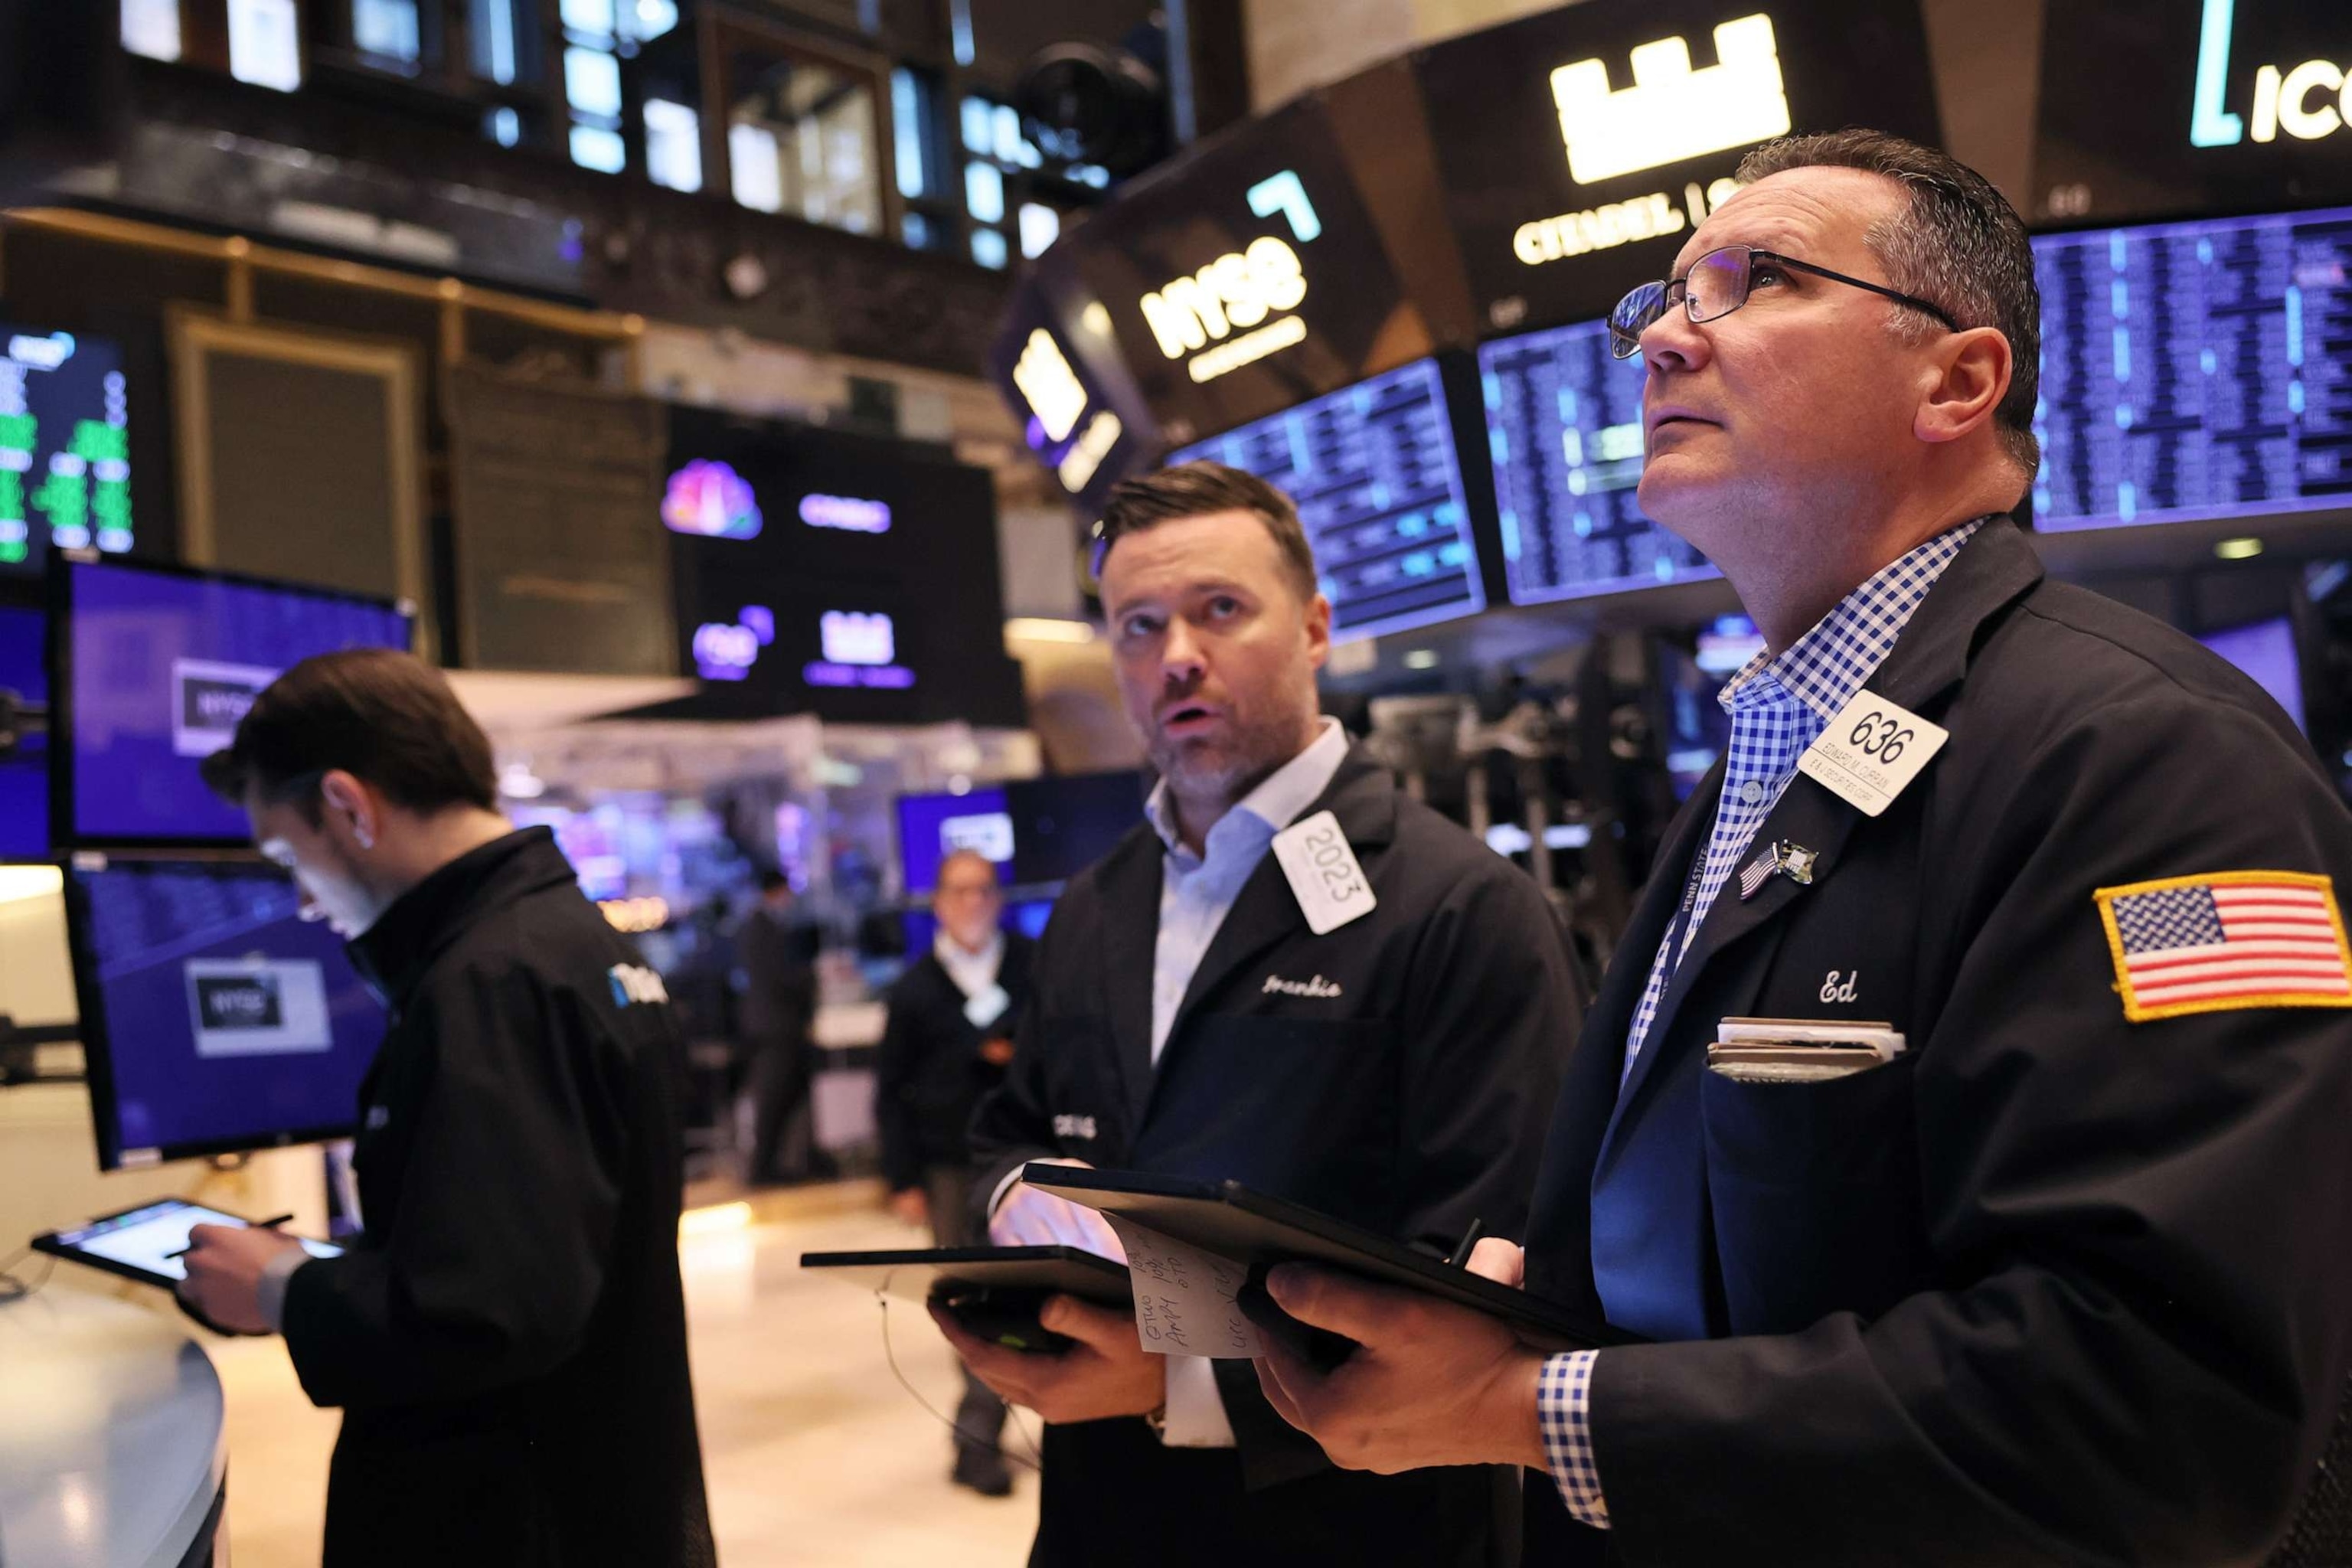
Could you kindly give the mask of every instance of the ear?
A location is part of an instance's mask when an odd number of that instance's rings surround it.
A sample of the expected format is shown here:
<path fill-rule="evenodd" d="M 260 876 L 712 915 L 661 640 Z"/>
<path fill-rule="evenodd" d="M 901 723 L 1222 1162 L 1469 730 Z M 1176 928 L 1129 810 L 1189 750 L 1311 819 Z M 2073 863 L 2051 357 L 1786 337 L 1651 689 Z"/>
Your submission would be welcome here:
<path fill-rule="evenodd" d="M 340 769 L 328 771 L 320 779 L 320 793 L 329 820 L 341 819 L 360 848 L 373 848 L 381 826 L 379 805 L 373 791 L 354 774 Z"/>
<path fill-rule="evenodd" d="M 2009 389 L 2012 374 L 2012 352 L 2005 336 L 1994 328 L 1979 328 L 1958 332 L 1941 342 L 1934 363 L 1935 373 L 1915 416 L 1915 435 L 1925 443 L 1938 444 L 1960 439 L 1990 423 Z"/>
<path fill-rule="evenodd" d="M 1305 628 L 1308 642 L 1308 655 L 1311 667 L 1318 670 L 1324 668 L 1330 653 L 1332 610 L 1328 599 L 1318 591 L 1307 605 Z"/>

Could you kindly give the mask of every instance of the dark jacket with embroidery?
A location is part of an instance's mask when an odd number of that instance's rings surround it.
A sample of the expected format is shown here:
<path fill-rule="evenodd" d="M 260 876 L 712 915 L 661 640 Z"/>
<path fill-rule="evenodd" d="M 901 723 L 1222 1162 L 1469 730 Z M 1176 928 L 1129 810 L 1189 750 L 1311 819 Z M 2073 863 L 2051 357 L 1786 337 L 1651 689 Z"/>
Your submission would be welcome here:
<path fill-rule="evenodd" d="M 344 1258 L 305 1264 L 288 1281 L 283 1331 L 295 1368 L 313 1402 L 346 1412 L 331 1473 L 324 1561 L 328 1568 L 420 1563 L 698 1568 L 714 1561 L 688 1373 L 676 1236 L 680 1205 L 679 1040 L 656 978 L 583 896 L 549 831 L 509 834 L 452 862 L 404 896 L 351 951 L 385 1003 L 393 1024 L 362 1089 L 362 1127 L 354 1154 L 366 1233 Z"/>
<path fill-rule="evenodd" d="M 1007 1082 L 980 1108 L 972 1133 L 983 1201 L 1003 1175 L 1033 1156 L 1068 1155 L 1099 1166 L 1233 1180 L 1443 1252 L 1476 1219 L 1507 1236 L 1523 1221 L 1542 1130 L 1576 1024 L 1576 1000 L 1557 923 L 1531 879 L 1454 825 L 1402 795 L 1387 772 L 1357 748 L 1301 820 L 1328 808 L 1348 837 L 1378 902 L 1371 914 L 1317 937 L 1271 850 L 1247 880 L 1196 972 L 1156 1069 L 1150 1058 L 1151 999 L 1164 847 L 1147 825 L 1070 884 L 1052 915 Z M 1049 1427 L 1037 1563 L 1391 1562 L 1430 1565 L 1484 1563 L 1494 1545 L 1492 1476 L 1469 1469 L 1388 1478 L 1340 1473 L 1266 1405 L 1247 1363 L 1218 1363 L 1219 1384 L 1240 1446 L 1236 1455 L 1164 1449 L 1138 1419 Z"/>
<path fill-rule="evenodd" d="M 2335 1417 L 2352 1341 L 2352 1011 L 2260 1005 L 2130 1023 L 2095 892 L 2163 879 L 2273 870 L 2352 879 L 2352 822 L 2307 743 L 2252 681 L 2172 629 L 2082 589 L 2050 582 L 2018 529 L 1996 521 L 1971 541 L 1931 593 L 1868 689 L 1950 731 L 1943 752 L 1874 819 L 1800 774 L 1756 836 L 1818 851 L 1811 885 L 1776 875 L 1747 900 L 1726 889 L 1679 967 L 1621 1094 L 1624 1034 L 1690 862 L 1714 817 L 1721 772 L 1696 795 L 1668 841 L 1591 1019 L 1552 1129 L 1528 1244 L 1528 1286 L 1669 1344 L 1601 1352 L 1590 1405 L 1615 1557 L 1627 1563 L 1983 1564 L 2253 1563 L 2285 1526 Z M 1707 1070 L 1706 1047 L 1724 1016 L 1890 1021 L 1910 1046 L 1894 1063 L 1829 1082 L 1751 1084 Z"/>

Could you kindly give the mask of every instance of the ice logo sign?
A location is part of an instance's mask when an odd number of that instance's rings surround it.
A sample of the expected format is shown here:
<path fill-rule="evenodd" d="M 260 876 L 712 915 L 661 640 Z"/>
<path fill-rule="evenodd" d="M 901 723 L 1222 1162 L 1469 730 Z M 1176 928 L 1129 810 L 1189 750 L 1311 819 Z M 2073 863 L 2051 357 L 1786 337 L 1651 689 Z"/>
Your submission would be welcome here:
<path fill-rule="evenodd" d="M 225 749 L 233 742 L 239 722 L 279 672 L 274 668 L 191 659 L 174 659 L 173 727 L 174 754 L 186 758 L 202 758 Z"/>
<path fill-rule="evenodd" d="M 774 642 L 775 629 L 773 612 L 765 606 L 751 605 L 742 608 L 736 623 L 707 623 L 697 628 L 692 640 L 692 651 L 699 676 L 706 680 L 740 681 L 745 679 L 755 664 L 761 649 Z"/>
<path fill-rule="evenodd" d="M 2210 148 L 2238 145 L 2249 138 L 2261 144 L 2274 142 L 2282 130 L 2297 140 L 2316 141 L 2335 134 L 2352 122 L 2352 70 L 2322 57 L 2289 66 L 2264 63 L 2255 70 L 2249 110 L 2253 124 L 2226 108 L 2235 20 L 2235 0 L 2204 0 L 2189 139 L 2194 147 Z"/>
<path fill-rule="evenodd" d="M 1722 23 L 1712 30 L 1718 64 L 1694 71 L 1686 41 L 1679 36 L 1658 39 L 1630 50 L 1633 86 L 1612 92 L 1607 64 L 1598 58 L 1576 61 L 1552 71 L 1550 83 L 1573 179 L 1587 184 L 1786 135 L 1791 124 L 1771 19 L 1761 13 Z"/>
<path fill-rule="evenodd" d="M 726 462 L 693 459 L 669 477 L 662 509 L 663 522 L 674 532 L 746 541 L 760 535 L 764 522 L 751 486 Z"/>
<path fill-rule="evenodd" d="M 332 1047 L 323 967 L 314 960 L 191 959 L 183 966 L 197 1057 L 215 1058 L 325 1052 Z"/>

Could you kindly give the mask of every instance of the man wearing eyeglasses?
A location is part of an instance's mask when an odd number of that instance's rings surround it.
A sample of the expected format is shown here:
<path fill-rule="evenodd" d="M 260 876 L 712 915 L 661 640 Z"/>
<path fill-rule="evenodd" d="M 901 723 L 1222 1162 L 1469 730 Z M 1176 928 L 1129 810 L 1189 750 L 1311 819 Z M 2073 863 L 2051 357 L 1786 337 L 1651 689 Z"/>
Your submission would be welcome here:
<path fill-rule="evenodd" d="M 2012 518 L 2034 471 L 2039 304 L 2023 227 L 1989 184 L 1943 155 L 1869 132 L 1773 143 L 1684 247 L 1672 279 L 1629 294 L 1611 327 L 1646 364 L 1643 509 L 1722 567 L 1769 644 L 1724 689 L 1732 742 L 1670 836 L 1569 1071 L 1524 1247 L 1489 1242 L 1473 1266 L 1652 1341 L 1552 1353 L 1469 1311 L 1297 1265 L 1273 1274 L 1279 1303 L 1360 1346 L 1328 1375 L 1277 1351 L 1259 1364 L 1268 1399 L 1343 1465 L 1380 1471 L 1512 1459 L 1581 1522 L 1530 1531 L 1530 1563 L 1902 1564 L 2260 1562 L 2294 1526 L 2289 1562 L 2345 1561 L 2342 1394 L 2352 1346 L 2352 973 L 2336 889 L 2352 871 L 2352 821 L 2292 723 L 2250 682 L 2182 636 L 2089 593 L 2049 581 Z"/>

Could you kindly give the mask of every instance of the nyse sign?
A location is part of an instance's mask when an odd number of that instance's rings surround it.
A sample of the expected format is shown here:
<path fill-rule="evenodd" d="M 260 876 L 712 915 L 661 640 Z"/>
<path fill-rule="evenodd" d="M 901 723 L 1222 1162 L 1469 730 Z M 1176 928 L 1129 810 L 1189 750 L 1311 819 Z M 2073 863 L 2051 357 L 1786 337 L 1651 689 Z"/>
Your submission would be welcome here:
<path fill-rule="evenodd" d="M 2237 16 L 2235 0 L 2204 0 L 2189 135 L 2192 145 L 2201 148 L 2233 146 L 2248 140 L 2260 143 L 2273 142 L 2282 132 L 2302 141 L 2316 141 L 2336 135 L 2352 122 L 2352 69 L 2327 58 L 2259 64 L 2252 75 L 2245 116 L 2229 110 L 2235 85 L 2231 68 Z M 2345 10 L 2345 56 L 2352 58 L 2352 7 Z"/>
<path fill-rule="evenodd" d="M 1204 383 L 1305 341 L 1308 334 L 1305 320 L 1293 314 L 1307 300 L 1309 286 L 1294 243 L 1308 244 L 1322 234 L 1322 224 L 1297 174 L 1286 170 L 1251 187 L 1245 196 L 1254 216 L 1283 218 L 1291 231 L 1289 241 L 1277 235 L 1258 236 L 1240 250 L 1221 255 L 1190 275 L 1175 278 L 1142 296 L 1138 306 L 1161 353 L 1169 360 L 1188 360 L 1187 373 L 1194 383 Z"/>

